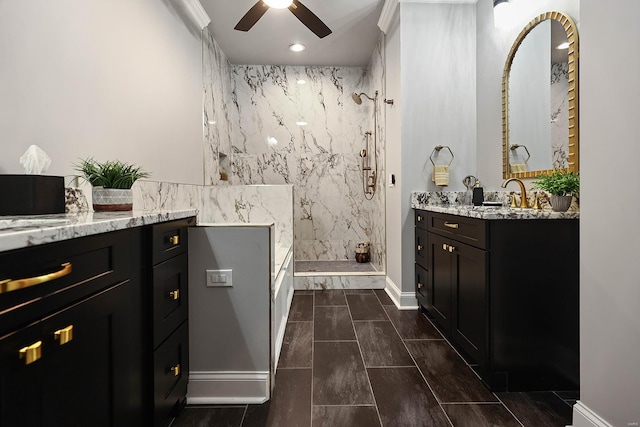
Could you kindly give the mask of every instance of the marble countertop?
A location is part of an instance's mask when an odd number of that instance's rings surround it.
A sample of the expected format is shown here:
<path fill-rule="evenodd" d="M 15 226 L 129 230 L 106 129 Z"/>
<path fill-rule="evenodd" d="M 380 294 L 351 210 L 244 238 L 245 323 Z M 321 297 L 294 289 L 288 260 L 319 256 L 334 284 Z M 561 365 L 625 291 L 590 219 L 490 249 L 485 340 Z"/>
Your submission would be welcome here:
<path fill-rule="evenodd" d="M 429 194 L 420 192 L 413 192 L 411 199 L 411 207 L 415 209 L 481 219 L 494 220 L 507 220 L 556 219 L 579 219 L 579 211 L 575 210 L 570 210 L 566 212 L 556 212 L 548 208 L 542 210 L 528 209 L 512 208 L 505 206 L 479 206 L 465 205 L 458 203 L 448 203 L 448 198 L 438 197 L 433 197 Z M 443 201 L 446 203 L 438 203 Z"/>
<path fill-rule="evenodd" d="M 185 218 L 197 215 L 197 209 L 188 209 L 184 210 L 131 211 L 123 212 L 85 212 L 62 214 L 27 216 L 0 216 L 0 251 L 4 251 L 86 236 L 157 223 Z"/>

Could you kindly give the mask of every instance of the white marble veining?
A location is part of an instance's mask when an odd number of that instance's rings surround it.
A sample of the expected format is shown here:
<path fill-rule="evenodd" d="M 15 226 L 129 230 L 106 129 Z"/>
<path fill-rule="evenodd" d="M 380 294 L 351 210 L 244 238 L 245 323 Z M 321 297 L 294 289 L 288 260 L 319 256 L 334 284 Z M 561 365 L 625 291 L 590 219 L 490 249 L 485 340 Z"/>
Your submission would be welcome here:
<path fill-rule="evenodd" d="M 201 212 L 198 219 L 199 223 L 275 223 L 275 237 L 278 244 L 293 246 L 293 188 L 289 185 L 248 185 L 246 186 L 207 186 L 203 188 L 203 199 Z"/>
<path fill-rule="evenodd" d="M 172 210 L 197 208 L 202 211 L 202 196 L 203 186 L 198 185 L 148 181 L 141 180 L 136 182 L 132 188 L 134 195 L 134 208 L 141 210 L 160 210 L 165 209 Z"/>
<path fill-rule="evenodd" d="M 550 89 L 551 95 L 551 137 L 553 165 L 554 169 L 564 168 L 568 167 L 569 161 L 568 151 L 569 129 L 569 110 L 567 93 L 569 79 L 568 62 L 553 64 L 551 70 L 551 85 Z"/>
<path fill-rule="evenodd" d="M 348 67 L 240 66 L 230 64 L 207 29 L 203 34 L 204 113 L 205 139 L 205 184 L 217 186 L 228 183 L 237 186 L 260 184 L 278 185 L 287 184 L 293 185 L 296 259 L 352 259 L 357 242 L 370 240 L 373 248 L 372 261 L 378 270 L 384 270 L 385 251 L 384 244 L 384 146 L 384 77 L 383 36 L 379 41 L 367 68 Z M 246 221 L 248 213 L 266 219 L 272 217 L 258 214 L 259 210 L 270 211 L 272 207 L 260 208 L 253 190 L 235 189 L 217 194 L 218 190 L 205 187 L 203 197 L 203 220 Z M 377 182 L 378 190 L 373 200 L 365 200 L 362 188 L 362 174 L 359 153 L 364 146 L 365 131 L 373 131 L 373 104 L 365 99 L 360 107 L 351 100 L 351 92 L 365 92 L 371 96 L 379 90 L 377 141 L 378 171 Z M 277 234 L 286 241 L 283 224 L 276 224 Z M 229 182 L 220 181 L 220 172 L 228 174 Z M 304 127 L 296 123 L 306 121 Z"/>
<path fill-rule="evenodd" d="M 576 200 L 568 212 L 556 212 L 552 211 L 549 205 L 545 203 L 542 210 L 511 208 L 506 205 L 497 207 L 464 205 L 457 202 L 464 193 L 464 192 L 435 192 L 413 192 L 411 198 L 411 208 L 429 211 L 482 219 L 508 219 L 512 220 L 521 219 L 574 219 L 579 218 L 579 212 L 576 208 Z M 489 198 L 485 197 L 486 202 L 490 199 L 497 201 L 506 201 L 507 192 L 489 192 Z M 532 206 L 533 203 L 530 197 L 535 197 L 531 191 L 528 198 Z"/>
<path fill-rule="evenodd" d="M 386 278 L 384 274 L 379 274 L 375 275 L 327 275 L 305 276 L 295 276 L 294 286 L 296 290 L 317 290 L 340 289 L 384 289 L 386 284 Z"/>
<path fill-rule="evenodd" d="M 109 212 L 85 212 L 62 214 L 29 216 L 3 216 L 0 231 L 0 251 L 4 251 L 54 242 L 102 233 L 195 216 L 198 212 L 194 209 L 171 211 L 167 210 L 149 211 Z M 14 222 L 13 227 L 9 223 Z"/>

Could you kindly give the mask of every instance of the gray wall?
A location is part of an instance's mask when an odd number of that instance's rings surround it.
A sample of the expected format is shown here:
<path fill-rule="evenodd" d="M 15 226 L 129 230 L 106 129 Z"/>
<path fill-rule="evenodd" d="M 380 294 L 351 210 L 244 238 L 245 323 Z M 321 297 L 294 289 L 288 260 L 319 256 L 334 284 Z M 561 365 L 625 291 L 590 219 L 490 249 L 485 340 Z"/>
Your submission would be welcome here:
<path fill-rule="evenodd" d="M 53 2 L 46 0 L 0 1 L 0 150 L 0 173 L 24 173 L 18 160 L 30 144 L 41 146 L 53 160 L 48 173 L 54 175 L 70 175 L 74 173 L 72 165 L 80 157 L 95 156 L 99 161 L 119 159 L 140 164 L 157 180 L 202 184 L 203 178 L 201 44 L 199 29 L 193 27 L 175 1 L 139 0 L 106 0 Z"/>
<path fill-rule="evenodd" d="M 640 14 L 640 3 L 636 0 L 603 1 L 581 1 L 582 10 L 580 70 L 581 204 L 581 402 L 614 426 L 625 426 L 640 422 L 640 316 L 637 311 L 640 300 L 640 282 L 636 268 L 640 251 L 640 225 L 635 222 L 640 212 L 640 202 L 633 184 L 639 182 L 640 136 L 640 56 L 638 52 L 640 28 L 636 20 Z M 574 426 L 585 426 L 590 424 L 575 422 L 581 418 L 574 417 Z M 613 71 L 616 76 L 608 78 Z"/>

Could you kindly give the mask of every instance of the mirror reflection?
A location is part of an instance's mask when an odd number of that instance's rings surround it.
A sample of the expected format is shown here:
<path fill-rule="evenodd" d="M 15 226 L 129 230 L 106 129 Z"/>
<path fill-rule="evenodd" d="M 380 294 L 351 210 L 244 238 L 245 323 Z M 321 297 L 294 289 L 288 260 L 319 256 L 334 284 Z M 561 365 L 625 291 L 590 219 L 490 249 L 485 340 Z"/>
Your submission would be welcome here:
<path fill-rule="evenodd" d="M 569 18 L 555 11 L 542 15 L 530 22 L 520 34 L 510 52 L 503 77 L 503 177 L 534 177 L 547 170 L 556 169 L 577 170 L 577 139 L 576 60 L 577 38 L 574 24 Z"/>

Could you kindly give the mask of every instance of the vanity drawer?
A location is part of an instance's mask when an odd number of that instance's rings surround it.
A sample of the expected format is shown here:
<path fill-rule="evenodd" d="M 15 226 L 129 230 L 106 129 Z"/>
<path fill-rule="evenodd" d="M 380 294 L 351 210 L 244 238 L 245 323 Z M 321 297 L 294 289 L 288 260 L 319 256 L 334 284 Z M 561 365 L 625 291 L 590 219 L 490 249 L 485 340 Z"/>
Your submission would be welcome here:
<path fill-rule="evenodd" d="M 185 219 L 152 225 L 152 264 L 155 265 L 188 250 L 188 227 L 195 225 L 195 217 Z"/>
<path fill-rule="evenodd" d="M 153 267 L 153 278 L 152 282 L 153 290 L 153 314 L 154 336 L 154 348 L 161 344 L 187 317 L 188 313 L 188 308 L 187 304 L 188 296 L 188 254 L 184 253 L 180 255 Z"/>
<path fill-rule="evenodd" d="M 427 249 L 428 246 L 427 241 L 427 237 L 428 233 L 426 229 L 415 228 L 415 249 L 416 247 L 415 256 L 415 262 L 420 265 L 426 268 L 428 264 Z M 426 223 L 426 217 L 425 220 Z"/>
<path fill-rule="evenodd" d="M 119 282 L 126 280 L 131 274 L 130 260 L 132 255 L 132 242 L 130 230 L 123 230 L 115 232 L 108 233 L 15 250 L 0 254 L 0 279 L 2 291 L 0 295 L 0 334 L 16 328 L 29 322 L 34 318 L 51 312 Z"/>
<path fill-rule="evenodd" d="M 486 249 L 487 222 L 481 219 L 471 218 L 453 215 L 443 214 L 429 212 L 427 217 L 428 231 L 463 242 L 482 249 Z"/>
<path fill-rule="evenodd" d="M 415 210 L 414 214 L 415 218 L 415 226 L 418 228 L 427 229 L 427 211 L 419 210 Z"/>
<path fill-rule="evenodd" d="M 189 370 L 188 355 L 188 322 L 185 321 L 154 353 L 154 426 L 161 426 L 168 425 L 173 417 L 180 408 L 186 395 Z"/>

